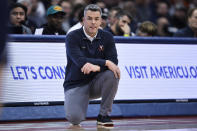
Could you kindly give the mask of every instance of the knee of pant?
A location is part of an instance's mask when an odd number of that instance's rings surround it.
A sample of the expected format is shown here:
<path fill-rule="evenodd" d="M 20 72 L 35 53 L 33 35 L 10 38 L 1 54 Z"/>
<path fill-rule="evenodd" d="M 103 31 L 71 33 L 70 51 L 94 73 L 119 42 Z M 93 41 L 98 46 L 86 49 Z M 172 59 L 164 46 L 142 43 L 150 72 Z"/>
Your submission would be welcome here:
<path fill-rule="evenodd" d="M 74 125 L 80 124 L 80 123 L 84 118 L 83 119 L 81 115 L 77 113 L 72 113 L 74 114 L 67 115 L 66 117 L 68 121 Z"/>
<path fill-rule="evenodd" d="M 106 79 L 113 81 L 113 82 L 118 81 L 117 77 L 116 79 L 114 74 L 111 70 L 107 70 L 107 72 L 106 70 L 104 75 Z"/>

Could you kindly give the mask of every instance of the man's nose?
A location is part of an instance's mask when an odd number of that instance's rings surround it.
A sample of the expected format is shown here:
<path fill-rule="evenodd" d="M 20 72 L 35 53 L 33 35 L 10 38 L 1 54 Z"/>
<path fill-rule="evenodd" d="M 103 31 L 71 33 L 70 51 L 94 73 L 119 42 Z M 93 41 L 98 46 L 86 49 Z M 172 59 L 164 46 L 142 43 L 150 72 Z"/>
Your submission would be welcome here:
<path fill-rule="evenodd" d="M 16 16 L 17 18 L 21 18 L 21 14 L 20 16 L 19 12 Z"/>
<path fill-rule="evenodd" d="M 92 22 L 93 23 L 97 22 L 93 19 Z"/>

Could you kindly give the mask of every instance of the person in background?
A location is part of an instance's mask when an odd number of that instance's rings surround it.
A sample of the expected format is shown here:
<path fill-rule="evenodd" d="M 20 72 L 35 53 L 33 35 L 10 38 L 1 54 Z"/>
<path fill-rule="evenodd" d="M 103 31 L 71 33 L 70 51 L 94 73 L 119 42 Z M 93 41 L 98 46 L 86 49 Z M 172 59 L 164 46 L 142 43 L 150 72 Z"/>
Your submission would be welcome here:
<path fill-rule="evenodd" d="M 108 13 L 108 9 L 106 8 L 101 8 L 102 12 L 102 17 L 101 28 L 104 29 L 107 27 L 107 23 Z"/>
<path fill-rule="evenodd" d="M 114 7 L 110 9 L 107 20 L 108 22 L 108 24 L 106 28 L 110 28 L 110 27 L 114 22 L 115 24 L 116 18 L 115 17 L 118 12 L 122 11 L 122 9 L 118 7 Z"/>
<path fill-rule="evenodd" d="M 177 29 L 177 30 L 180 29 L 181 29 L 187 26 L 187 19 L 186 21 L 187 17 L 187 9 L 182 5 L 177 5 L 179 4 L 175 5 L 174 10 L 173 16 L 172 14 L 170 21 L 171 25 L 171 26 Z"/>
<path fill-rule="evenodd" d="M 59 5 L 57 4 L 61 1 L 59 0 L 50 0 L 50 4 L 53 5 Z"/>
<path fill-rule="evenodd" d="M 67 32 L 68 32 L 68 31 L 71 26 L 70 22 L 70 18 L 72 10 L 72 6 L 70 2 L 67 0 L 60 0 L 59 4 L 62 8 L 63 10 L 66 14 L 64 17 L 64 19 L 62 25 L 64 31 Z"/>
<path fill-rule="evenodd" d="M 0 64 L 5 62 L 5 57 L 3 57 L 4 51 L 6 44 L 7 34 L 7 30 L 8 26 L 7 25 L 8 19 L 8 15 L 7 11 L 8 13 L 8 9 L 7 5 L 8 7 L 7 3 L 8 5 L 7 1 L 1 0 L 0 3 L 0 14 L 1 18 L 0 23 Z"/>
<path fill-rule="evenodd" d="M 8 28 L 9 34 L 32 34 L 31 30 L 25 25 L 25 22 L 27 18 L 26 14 L 27 12 L 27 8 L 23 5 L 19 3 L 15 3 L 11 5 L 10 4 L 9 11 L 9 15 L 10 19 L 8 24 Z"/>
<path fill-rule="evenodd" d="M 17 0 L 17 2 L 22 4 L 27 7 L 27 19 L 25 23 L 31 30 L 34 34 L 36 28 L 41 28 L 42 25 L 46 23 L 46 11 L 43 3 L 39 0 Z"/>
<path fill-rule="evenodd" d="M 132 32 L 136 32 L 138 22 L 140 22 L 141 14 L 138 13 L 142 12 L 141 13 L 143 12 L 143 15 L 145 15 L 149 12 L 144 12 L 146 11 L 142 8 L 144 7 L 138 7 L 141 9 L 137 10 L 137 7 L 136 2 L 137 2 L 139 1 L 129 0 L 125 0 L 121 2 L 119 6 L 122 10 L 129 12 L 132 17 L 132 20 L 130 24 L 130 28 L 132 29 Z M 140 11 L 140 12 L 137 11 L 141 10 Z M 146 17 L 143 18 L 146 19 Z"/>
<path fill-rule="evenodd" d="M 145 21 L 141 23 L 136 32 L 136 36 L 150 37 L 158 35 L 157 34 L 157 26 L 153 23 L 149 21 Z"/>
<path fill-rule="evenodd" d="M 81 12 L 81 8 L 84 8 L 85 5 L 81 4 L 75 4 L 73 7 L 72 12 L 70 16 L 70 25 L 72 26 L 78 23 L 79 21 L 78 17 L 80 12 Z"/>
<path fill-rule="evenodd" d="M 111 33 L 115 36 L 132 36 L 134 35 L 131 31 L 130 25 L 129 27 L 131 20 L 132 22 L 132 18 L 131 16 L 128 12 L 122 11 L 118 12 L 115 16 L 115 22 L 113 23 L 112 24 L 109 28 L 105 28 L 105 30 L 110 32 Z"/>
<path fill-rule="evenodd" d="M 1 92 L 2 88 L 3 88 L 2 84 L 2 80 L 1 78 L 4 65 L 5 67 L 6 61 L 6 49 L 5 51 L 6 45 L 7 34 L 7 30 L 8 14 L 7 1 L 5 0 L 0 0 L 0 14 L 1 18 L 0 23 L 0 96 L 2 95 Z M 2 104 L 0 100 L 0 109 L 1 109 L 2 105 L 1 104 Z M 0 110 L 0 114 L 1 114 L 1 110 Z"/>
<path fill-rule="evenodd" d="M 102 0 L 96 0 L 96 3 L 95 4 L 97 5 L 102 9 L 106 8 L 106 5 L 104 1 Z"/>
<path fill-rule="evenodd" d="M 188 21 L 187 27 L 184 28 L 177 31 L 174 35 L 174 37 L 197 37 L 197 8 L 193 8 L 188 11 L 187 19 L 187 23 Z"/>
<path fill-rule="evenodd" d="M 158 0 L 158 2 L 156 2 L 156 10 L 152 9 L 153 10 L 150 16 L 150 21 L 153 21 L 151 22 L 156 23 L 159 18 L 164 17 L 167 19 L 168 19 L 168 22 L 170 20 L 169 11 L 169 2 L 166 0 Z"/>
<path fill-rule="evenodd" d="M 54 6 L 50 6 L 47 11 L 47 24 L 43 25 L 43 28 L 36 29 L 35 34 L 38 35 L 42 35 L 40 34 L 45 35 L 66 35 L 66 32 L 63 30 L 62 25 L 63 20 L 65 13 L 62 8 L 63 7 L 56 5 L 52 5 Z"/>
<path fill-rule="evenodd" d="M 109 116 L 111 111 L 114 98 L 117 91 L 119 81 L 120 77 L 120 71 L 118 65 L 117 53 L 114 40 L 112 34 L 101 29 L 100 30 L 101 20 L 101 15 L 102 13 L 100 7 L 94 4 L 89 4 L 91 5 L 87 5 L 84 11 L 84 17 L 83 21 L 84 25 L 82 28 L 75 30 L 71 32 L 67 35 L 65 40 L 66 44 L 67 64 L 66 69 L 64 85 L 65 105 L 66 117 L 68 121 L 74 125 L 79 125 L 81 121 L 85 120 L 87 110 L 88 106 L 89 100 L 93 99 L 102 98 L 101 103 L 100 111 L 97 120 L 97 125 L 113 125 L 113 123 Z"/>
<path fill-rule="evenodd" d="M 157 32 L 158 36 L 165 37 L 171 36 L 171 34 L 168 29 L 170 27 L 170 23 L 166 17 L 160 17 L 159 19 L 158 17 L 156 24 L 157 22 Z"/>
<path fill-rule="evenodd" d="M 81 9 L 79 10 L 78 17 L 79 22 L 73 26 L 68 30 L 67 34 L 72 31 L 80 28 L 83 26 L 83 22 L 84 12 L 85 7 L 81 6 Z"/>

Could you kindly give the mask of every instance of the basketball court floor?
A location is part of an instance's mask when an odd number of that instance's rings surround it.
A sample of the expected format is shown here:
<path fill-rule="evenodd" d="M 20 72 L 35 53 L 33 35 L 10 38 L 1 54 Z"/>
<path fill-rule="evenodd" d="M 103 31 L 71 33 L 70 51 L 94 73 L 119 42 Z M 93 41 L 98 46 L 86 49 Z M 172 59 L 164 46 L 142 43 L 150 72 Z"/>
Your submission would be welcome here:
<path fill-rule="evenodd" d="M 115 118 L 113 119 L 114 123 L 114 127 L 107 127 L 97 126 L 96 124 L 96 120 L 94 119 L 89 119 L 81 123 L 81 127 L 73 127 L 65 120 L 56 120 L 30 121 L 26 121 L 6 122 L 0 122 L 0 131 L 78 131 L 76 130 L 89 131 L 197 131 L 197 116 L 186 116 L 182 117 L 178 116 L 180 117 L 160 117 L 140 118 Z"/>

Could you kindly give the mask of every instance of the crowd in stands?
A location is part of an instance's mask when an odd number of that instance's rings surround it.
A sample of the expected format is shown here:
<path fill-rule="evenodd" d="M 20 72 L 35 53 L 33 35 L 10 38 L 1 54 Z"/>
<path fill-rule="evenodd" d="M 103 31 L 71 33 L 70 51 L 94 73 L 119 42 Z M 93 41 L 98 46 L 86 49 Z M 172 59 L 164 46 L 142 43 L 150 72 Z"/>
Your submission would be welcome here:
<path fill-rule="evenodd" d="M 197 37 L 197 0 L 8 0 L 9 10 L 9 20 L 8 25 L 10 34 L 18 34 L 53 35 L 65 35 L 72 30 L 77 29 L 83 26 L 83 10 L 85 6 L 91 3 L 97 4 L 102 10 L 102 22 L 101 27 L 102 29 L 111 32 L 115 36 L 123 36 L 127 37 L 132 36 L 144 36 L 179 37 Z"/>

